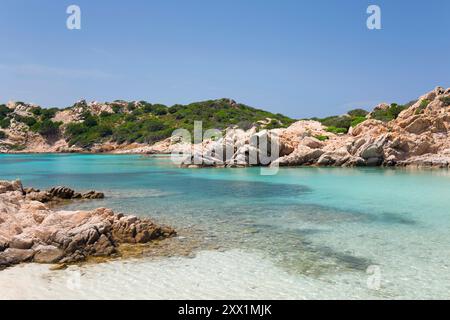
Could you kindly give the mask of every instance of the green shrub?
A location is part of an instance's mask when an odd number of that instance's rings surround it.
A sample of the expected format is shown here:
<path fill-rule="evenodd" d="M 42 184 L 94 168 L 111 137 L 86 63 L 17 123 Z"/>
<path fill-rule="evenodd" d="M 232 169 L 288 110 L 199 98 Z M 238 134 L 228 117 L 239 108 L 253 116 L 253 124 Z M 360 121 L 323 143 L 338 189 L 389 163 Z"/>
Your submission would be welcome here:
<path fill-rule="evenodd" d="M 14 151 L 21 151 L 27 148 L 25 147 L 27 146 L 16 144 L 12 145 L 10 145 L 9 148 L 9 150 Z"/>
<path fill-rule="evenodd" d="M 389 109 L 390 114 L 391 113 L 395 120 L 397 118 L 402 111 L 406 109 L 406 107 L 402 105 L 399 105 L 395 103 L 391 104 L 391 105 Z"/>
<path fill-rule="evenodd" d="M 1 105 L 0 106 L 0 119 L 2 119 L 6 117 L 6 116 L 12 112 L 12 110 L 7 107 L 7 106 L 3 104 Z"/>
<path fill-rule="evenodd" d="M 325 141 L 329 139 L 329 137 L 325 135 L 315 135 L 314 138 L 318 139 L 320 141 Z"/>
<path fill-rule="evenodd" d="M 33 114 L 36 116 L 41 116 L 42 114 L 42 109 L 40 107 L 36 107 L 32 109 L 31 112 Z"/>
<path fill-rule="evenodd" d="M 425 109 L 426 109 L 430 102 L 429 100 L 425 99 L 423 100 L 422 100 L 418 108 L 416 109 L 415 114 L 419 114 L 423 113 Z"/>
<path fill-rule="evenodd" d="M 54 122 L 50 120 L 47 119 L 41 122 L 37 122 L 33 125 L 31 129 L 45 137 L 48 137 L 55 136 L 60 133 L 59 132 L 59 128 L 62 123 L 60 122 Z"/>
<path fill-rule="evenodd" d="M 49 109 L 41 109 L 41 120 L 44 121 L 44 120 L 48 120 L 52 119 L 59 110 L 58 108 L 51 108 Z"/>
<path fill-rule="evenodd" d="M 69 138 L 69 139 L 82 134 L 86 132 L 87 130 L 86 125 L 85 127 L 84 123 L 70 123 L 66 126 L 65 133 L 66 137 Z"/>
<path fill-rule="evenodd" d="M 112 135 L 113 134 L 113 130 L 112 127 L 105 124 L 104 124 L 97 126 L 95 129 L 98 133 L 100 137 L 107 137 Z"/>
<path fill-rule="evenodd" d="M 355 127 L 359 124 L 365 121 L 366 119 L 366 117 L 364 116 L 360 116 L 353 118 L 351 123 L 351 127 Z"/>
<path fill-rule="evenodd" d="M 112 109 L 114 113 L 120 113 L 122 110 L 122 106 L 117 104 L 115 104 L 111 106 Z"/>
<path fill-rule="evenodd" d="M 333 116 L 322 119 L 318 119 L 323 125 L 327 127 L 344 128 L 348 129 L 351 125 L 351 117 L 347 116 Z"/>
<path fill-rule="evenodd" d="M 166 129 L 166 125 L 163 121 L 156 119 L 147 119 L 149 120 L 145 120 L 142 124 L 142 128 L 144 131 L 148 131 L 152 132 L 159 131 Z"/>
<path fill-rule="evenodd" d="M 284 127 L 292 124 L 294 120 L 280 114 L 275 114 L 241 104 L 236 104 L 226 99 L 197 102 L 187 105 L 175 105 L 169 108 L 161 104 L 151 104 L 142 100 L 136 104 L 119 101 L 109 104 L 115 113 L 102 112 L 98 117 L 86 112 L 82 115 L 83 123 L 69 123 L 64 128 L 64 137 L 70 145 L 76 145 L 82 147 L 89 147 L 96 143 L 100 143 L 107 140 L 115 141 L 119 143 L 128 142 L 145 142 L 152 143 L 169 137 L 175 129 L 182 128 L 192 131 L 195 121 L 202 121 L 204 130 L 209 129 L 223 129 L 237 124 L 245 129 L 249 129 L 259 121 L 269 118 L 273 119 L 267 127 L 272 128 Z M 21 119 L 31 125 L 31 130 L 48 136 L 59 133 L 59 123 L 55 124 L 51 121 L 58 109 L 46 109 L 37 107 L 31 110 L 34 115 L 34 120 Z M 10 112 L 9 108 L 0 108 L 4 115 L 0 120 L 0 126 L 9 127 L 9 120 L 7 116 Z M 125 113 L 122 109 L 129 109 L 131 113 Z"/>
<path fill-rule="evenodd" d="M 406 106 L 400 105 L 393 103 L 387 109 L 383 110 L 382 109 L 373 111 L 372 114 L 372 118 L 385 122 L 389 122 L 390 121 L 396 119 L 401 112 L 406 109 Z"/>
<path fill-rule="evenodd" d="M 130 111 L 134 111 L 136 108 L 135 104 L 132 102 L 131 102 L 127 104 L 127 109 Z"/>
<path fill-rule="evenodd" d="M 344 134 L 348 132 L 348 129 L 346 128 L 339 128 L 332 126 L 328 127 L 326 129 L 327 133 L 328 132 L 336 134 Z"/>
<path fill-rule="evenodd" d="M 18 115 L 16 114 L 14 117 L 16 121 L 21 122 L 25 124 L 30 127 L 32 127 L 37 122 L 35 118 L 33 117 L 24 116 Z"/>
<path fill-rule="evenodd" d="M 7 128 L 10 126 L 10 119 L 8 118 L 2 118 L 4 119 L 0 119 L 0 128 L 6 129 Z"/>
<path fill-rule="evenodd" d="M 0 130 L 0 139 L 4 139 L 8 136 L 7 135 L 4 131 Z"/>
<path fill-rule="evenodd" d="M 87 127 L 93 127 L 98 125 L 98 121 L 97 121 L 96 117 L 95 117 L 90 114 L 84 118 L 84 125 Z"/>

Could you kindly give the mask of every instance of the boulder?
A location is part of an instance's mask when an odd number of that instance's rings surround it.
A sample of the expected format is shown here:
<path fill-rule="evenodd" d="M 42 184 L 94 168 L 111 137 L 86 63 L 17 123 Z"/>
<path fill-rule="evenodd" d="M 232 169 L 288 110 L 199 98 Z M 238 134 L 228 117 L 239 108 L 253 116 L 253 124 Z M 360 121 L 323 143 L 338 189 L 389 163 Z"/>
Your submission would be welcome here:
<path fill-rule="evenodd" d="M 0 253 L 0 268 L 9 266 L 25 262 L 28 262 L 32 260 L 35 252 L 32 250 L 27 250 L 11 248 L 9 248 L 4 251 Z"/>
<path fill-rule="evenodd" d="M 411 123 L 405 127 L 405 130 L 410 133 L 416 134 L 420 134 L 426 131 L 431 129 L 432 122 L 427 118 L 421 117 L 420 117 L 416 119 Z"/>
<path fill-rule="evenodd" d="M 70 263 L 82 261 L 91 256 L 110 256 L 117 253 L 117 247 L 123 243 L 137 244 L 160 240 L 176 235 L 175 231 L 169 227 L 158 226 L 147 219 L 142 219 L 135 216 L 127 216 L 115 213 L 111 210 L 104 208 L 88 211 L 54 211 L 41 202 L 29 199 L 34 195 L 42 193 L 30 189 L 28 194 L 17 191 L 10 191 L 0 194 L 0 268 L 23 262 L 32 261 L 39 263 Z M 73 193 L 62 186 L 51 190 L 47 193 L 52 200 L 54 196 L 66 198 Z M 19 184 L 0 181 L 0 185 L 9 190 L 20 190 Z M 85 194 L 87 199 L 95 199 L 105 196 L 101 193 L 92 191 Z"/>
<path fill-rule="evenodd" d="M 55 187 L 49 190 L 48 192 L 53 198 L 66 199 L 72 199 L 74 195 L 75 191 L 67 187 L 59 186 L 60 187 Z"/>
<path fill-rule="evenodd" d="M 63 258 L 64 254 L 63 250 L 55 246 L 51 245 L 40 245 L 35 248 L 34 249 L 35 254 L 34 255 L 34 259 L 33 261 L 38 263 L 49 264 L 58 262 Z"/>

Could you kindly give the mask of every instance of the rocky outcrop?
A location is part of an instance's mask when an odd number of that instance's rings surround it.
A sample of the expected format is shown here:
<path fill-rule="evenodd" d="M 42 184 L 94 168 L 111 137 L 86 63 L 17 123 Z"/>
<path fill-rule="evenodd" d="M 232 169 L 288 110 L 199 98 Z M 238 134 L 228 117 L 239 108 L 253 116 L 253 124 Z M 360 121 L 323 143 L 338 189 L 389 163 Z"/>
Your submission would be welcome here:
<path fill-rule="evenodd" d="M 43 203 L 52 202 L 59 202 L 63 200 L 84 199 L 100 199 L 104 198 L 104 194 L 93 190 L 85 193 L 80 193 L 76 192 L 72 189 L 62 186 L 58 186 L 45 191 L 40 191 L 39 189 L 29 188 L 24 188 L 23 192 L 27 200 L 38 201 Z"/>
<path fill-rule="evenodd" d="M 319 121 L 305 120 L 296 122 L 287 128 L 265 130 L 266 126 L 272 123 L 271 119 L 259 121 L 250 130 L 244 131 L 234 127 L 226 130 L 223 137 L 217 140 L 207 139 L 195 146 L 170 138 L 158 142 L 152 145 L 141 143 L 131 143 L 119 144 L 109 141 L 92 145 L 86 150 L 73 146 L 69 146 L 67 141 L 59 137 L 49 141 L 31 130 L 23 123 L 13 120 L 0 139 L 0 152 L 81 152 L 133 154 L 160 154 L 183 153 L 184 157 L 181 162 L 181 167 L 205 167 L 286 166 L 313 165 L 322 166 L 405 166 L 448 167 L 448 156 L 447 152 L 450 148 L 450 140 L 448 134 L 450 126 L 450 89 L 438 87 L 409 104 L 394 120 L 384 122 L 375 119 L 377 114 L 389 111 L 392 105 L 384 103 L 378 105 L 366 116 L 366 120 L 349 130 L 348 134 L 336 134 L 329 132 Z M 53 120 L 65 124 L 82 121 L 83 114 L 87 111 L 95 115 L 112 114 L 117 108 L 126 113 L 139 106 L 139 102 L 128 103 L 123 101 L 109 103 L 88 102 L 81 100 L 72 107 L 56 112 Z M 16 113 L 24 117 L 31 115 L 34 105 L 15 103 L 7 106 Z M 47 193 L 35 193 L 29 196 L 45 201 Z M 224 101 L 232 107 L 237 105 L 234 101 Z M 26 146 L 24 150 L 16 149 L 17 146 Z"/>
<path fill-rule="evenodd" d="M 175 231 L 169 227 L 159 226 L 149 220 L 115 213 L 111 210 L 104 208 L 88 211 L 56 211 L 49 208 L 44 202 L 60 199 L 72 199 L 77 198 L 79 194 L 68 188 L 61 187 L 53 188 L 45 193 L 47 197 L 42 201 L 35 200 L 29 197 L 42 192 L 31 189 L 24 189 L 20 181 L 0 181 L 0 269 L 5 267 L 24 262 L 51 263 L 71 263 L 83 261 L 88 257 L 97 256 L 109 256 L 117 254 L 118 247 L 122 244 L 138 244 L 147 243 L 153 240 L 167 238 L 175 235 Z M 103 196 L 103 193 L 89 192 L 80 195 L 90 199 Z"/>
<path fill-rule="evenodd" d="M 278 156 L 270 159 L 270 166 L 296 166 L 305 165 L 328 166 L 392 166 L 449 167 L 450 145 L 449 131 L 450 127 L 450 90 L 439 87 L 424 95 L 406 109 L 400 113 L 396 119 L 388 122 L 383 122 L 373 118 L 373 112 L 368 115 L 366 120 L 350 130 L 348 134 L 335 134 L 328 132 L 322 124 L 316 121 L 299 121 L 284 129 L 264 130 L 257 133 L 255 128 L 238 134 L 233 131 L 228 131 L 223 139 L 213 142 L 204 142 L 193 151 L 181 165 L 188 167 L 211 166 L 224 166 L 229 167 L 259 165 L 268 165 L 262 155 L 276 143 L 278 147 Z M 217 150 L 228 149 L 232 150 L 231 156 L 217 157 Z M 377 105 L 374 111 L 387 110 L 390 106 L 386 104 Z M 251 143 L 255 141 L 260 141 L 263 136 L 266 142 L 262 145 Z"/>

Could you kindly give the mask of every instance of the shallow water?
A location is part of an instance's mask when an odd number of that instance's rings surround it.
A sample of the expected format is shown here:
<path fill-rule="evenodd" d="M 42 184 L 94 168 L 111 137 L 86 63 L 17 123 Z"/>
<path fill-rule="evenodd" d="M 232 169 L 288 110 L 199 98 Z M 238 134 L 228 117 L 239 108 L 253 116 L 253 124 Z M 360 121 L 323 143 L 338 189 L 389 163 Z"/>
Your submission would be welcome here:
<path fill-rule="evenodd" d="M 196 250 L 196 257 L 192 259 L 175 257 L 156 261 L 147 257 L 138 261 L 109 263 L 82 267 L 84 280 L 111 276 L 109 294 L 84 287 L 80 292 L 65 291 L 67 297 L 114 297 L 113 292 L 126 290 L 128 298 L 153 298 L 148 280 L 157 277 L 162 288 L 169 289 L 161 298 L 225 298 L 229 297 L 254 298 L 450 298 L 450 173 L 446 171 L 415 171 L 396 169 L 282 168 L 276 176 L 261 176 L 258 168 L 236 169 L 179 169 L 166 157 L 153 157 L 122 155 L 0 155 L 0 179 L 21 179 L 25 185 L 42 188 L 57 185 L 65 185 L 80 190 L 95 189 L 106 193 L 107 199 L 73 204 L 68 208 L 90 208 L 105 206 L 123 212 L 152 217 L 159 222 L 170 224 L 180 230 L 194 230 L 204 241 Z M 5 291 L 27 297 L 61 295 L 61 285 L 69 272 L 44 272 L 41 266 L 26 266 L 7 270 L 10 274 L 21 268 L 32 273 L 41 270 L 41 283 L 26 294 L 18 288 Z M 198 278 L 183 282 L 183 289 L 170 291 L 171 280 L 186 277 L 186 273 Z M 0 272 L 0 283 L 6 279 L 6 272 Z M 124 285 L 127 281 L 138 282 L 134 286 Z M 199 276 L 197 270 L 211 270 Z M 25 277 L 22 270 L 13 277 Z M 141 285 L 140 294 L 132 291 Z M 210 252 L 212 244 L 218 250 Z"/>

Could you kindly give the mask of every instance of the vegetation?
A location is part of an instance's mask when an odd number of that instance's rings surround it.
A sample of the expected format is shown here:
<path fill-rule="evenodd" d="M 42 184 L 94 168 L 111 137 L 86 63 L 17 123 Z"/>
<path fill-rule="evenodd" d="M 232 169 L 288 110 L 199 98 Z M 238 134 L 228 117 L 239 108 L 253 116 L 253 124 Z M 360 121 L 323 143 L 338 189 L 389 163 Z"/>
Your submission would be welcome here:
<path fill-rule="evenodd" d="M 60 122 L 54 122 L 48 119 L 45 119 L 45 120 L 37 122 L 31 127 L 31 130 L 40 134 L 45 137 L 49 137 L 56 136 L 59 134 L 59 127 L 60 127 L 62 123 Z"/>
<path fill-rule="evenodd" d="M 317 136 L 313 136 L 320 141 L 325 141 L 329 139 L 329 137 L 325 135 L 315 135 Z"/>
<path fill-rule="evenodd" d="M 352 109 L 347 114 L 340 116 L 334 116 L 323 118 L 313 118 L 313 120 L 317 120 L 327 127 L 326 131 L 336 134 L 343 134 L 347 133 L 350 127 L 354 127 L 360 123 L 366 120 L 366 117 L 368 113 L 365 109 Z"/>
<path fill-rule="evenodd" d="M 10 119 L 8 118 L 2 118 L 4 119 L 0 119 L 0 128 L 6 129 L 7 128 L 10 126 Z"/>
<path fill-rule="evenodd" d="M 359 124 L 365 121 L 366 119 L 366 117 L 361 116 L 358 116 L 354 117 L 351 123 L 351 127 L 355 127 Z"/>
<path fill-rule="evenodd" d="M 195 121 L 201 121 L 203 130 L 212 129 L 222 130 L 233 125 L 248 131 L 254 125 L 261 129 L 270 129 L 286 127 L 296 121 L 281 114 L 276 114 L 237 103 L 228 99 L 220 99 L 192 103 L 187 105 L 176 104 L 170 107 L 162 104 L 153 104 L 146 101 L 130 102 L 118 100 L 109 104 L 113 112 L 104 111 L 99 114 L 92 114 L 86 104 L 78 104 L 74 105 L 86 111 L 81 114 L 81 121 L 64 124 L 52 120 L 59 109 L 53 108 L 30 107 L 28 116 L 19 115 L 14 113 L 5 105 L 0 105 L 0 128 L 8 128 L 12 119 L 25 124 L 34 132 L 38 133 L 47 138 L 61 134 L 71 144 L 87 149 L 97 143 L 108 141 L 119 143 L 153 143 L 169 137 L 175 129 L 186 129 L 192 132 Z M 336 134 L 346 134 L 349 129 L 365 121 L 368 113 L 365 109 L 352 109 L 345 115 L 322 118 L 312 118 L 323 124 L 328 132 Z M 383 121 L 389 121 L 394 119 L 407 107 L 393 103 L 386 109 L 375 110 L 372 114 L 373 118 Z M 329 139 L 327 135 L 320 135 L 315 137 L 322 141 Z M 446 105 L 450 104 L 449 97 L 441 99 Z M 429 101 L 423 100 L 420 107 L 425 108 Z"/>
<path fill-rule="evenodd" d="M 0 131 L 0 139 L 5 139 L 7 136 L 5 132 L 1 130 Z"/>
<path fill-rule="evenodd" d="M 426 99 L 425 99 L 423 100 L 422 100 L 418 108 L 415 112 L 415 114 L 419 114 L 423 113 L 427 106 L 429 105 L 430 101 Z"/>
<path fill-rule="evenodd" d="M 10 124 L 10 120 L 8 117 L 8 115 L 12 112 L 6 105 L 2 104 L 1 106 L 0 104 L 0 128 L 8 128 Z"/>
<path fill-rule="evenodd" d="M 21 122 L 25 124 L 30 127 L 32 127 L 35 123 L 36 125 L 37 120 L 33 117 L 23 116 L 16 114 L 14 116 L 15 121 Z"/>
<path fill-rule="evenodd" d="M 268 118 L 272 119 L 265 127 L 270 128 L 277 128 L 290 125 L 294 120 L 279 114 L 275 114 L 243 105 L 231 103 L 229 100 L 223 99 L 193 103 L 188 105 L 175 105 L 170 107 L 160 104 L 152 104 L 145 101 L 134 103 L 127 103 L 120 101 L 115 101 L 111 106 L 113 113 L 103 112 L 98 116 L 93 115 L 88 112 L 83 115 L 84 122 L 68 124 L 65 129 L 65 137 L 71 145 L 76 145 L 82 147 L 89 147 L 96 143 L 107 140 L 119 143 L 153 143 L 169 137 L 175 129 L 182 128 L 192 131 L 194 127 L 194 121 L 202 121 L 203 129 L 217 129 L 221 130 L 234 125 L 246 130 L 261 120 Z"/>
<path fill-rule="evenodd" d="M 330 126 L 326 128 L 326 131 L 331 133 L 338 134 L 346 134 L 348 132 L 348 128 L 340 128 L 332 126 Z"/>
<path fill-rule="evenodd" d="M 384 109 L 375 110 L 372 114 L 372 118 L 385 122 L 387 122 L 396 119 L 401 112 L 407 108 L 403 105 L 399 105 L 395 103 L 392 103 L 388 108 Z"/>

